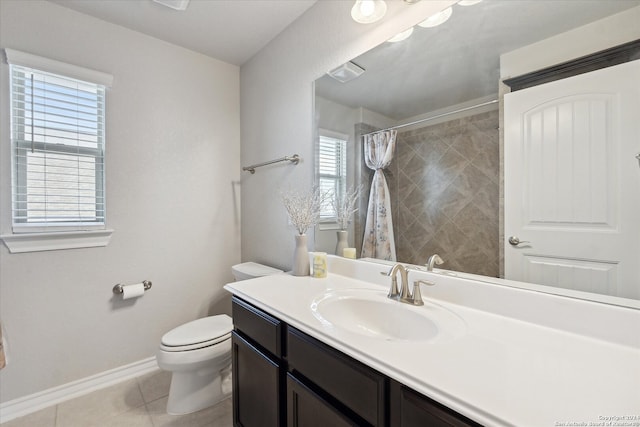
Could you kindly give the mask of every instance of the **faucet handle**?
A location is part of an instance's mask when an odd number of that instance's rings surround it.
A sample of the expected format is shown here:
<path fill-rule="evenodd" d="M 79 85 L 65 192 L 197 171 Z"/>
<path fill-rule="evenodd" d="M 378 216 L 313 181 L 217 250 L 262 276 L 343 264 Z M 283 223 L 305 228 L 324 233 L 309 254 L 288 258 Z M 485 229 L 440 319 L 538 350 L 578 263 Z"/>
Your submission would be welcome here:
<path fill-rule="evenodd" d="M 396 276 L 394 275 L 395 276 L 391 276 L 392 281 L 390 289 L 388 293 L 387 297 L 391 299 L 398 299 L 400 295 Z M 386 276 L 390 276 L 391 274 L 391 270 L 387 271 L 389 272 L 380 272 L 381 275 Z"/>
<path fill-rule="evenodd" d="M 392 279 L 392 284 L 387 296 L 388 298 L 393 299 L 399 299 L 400 297 L 400 293 L 398 289 L 397 279 L 395 277 L 393 278 Z"/>
<path fill-rule="evenodd" d="M 425 305 L 422 299 L 420 288 L 420 284 L 431 286 L 435 285 L 435 283 L 429 281 L 423 280 L 415 280 L 414 283 L 413 291 L 411 299 L 412 301 L 410 302 L 414 305 L 419 306 Z"/>

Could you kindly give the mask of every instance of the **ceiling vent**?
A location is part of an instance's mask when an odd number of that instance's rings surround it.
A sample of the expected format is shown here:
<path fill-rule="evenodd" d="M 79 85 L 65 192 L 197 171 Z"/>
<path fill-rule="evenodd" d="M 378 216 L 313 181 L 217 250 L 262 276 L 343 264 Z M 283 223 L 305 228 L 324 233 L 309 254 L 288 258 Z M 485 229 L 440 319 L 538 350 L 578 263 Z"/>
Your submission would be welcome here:
<path fill-rule="evenodd" d="M 155 2 L 175 10 L 182 11 L 186 10 L 188 6 L 190 0 L 152 0 Z"/>
<path fill-rule="evenodd" d="M 345 83 L 354 79 L 360 76 L 365 70 L 356 64 L 350 61 L 332 70 L 327 73 L 329 76 L 342 83 Z"/>

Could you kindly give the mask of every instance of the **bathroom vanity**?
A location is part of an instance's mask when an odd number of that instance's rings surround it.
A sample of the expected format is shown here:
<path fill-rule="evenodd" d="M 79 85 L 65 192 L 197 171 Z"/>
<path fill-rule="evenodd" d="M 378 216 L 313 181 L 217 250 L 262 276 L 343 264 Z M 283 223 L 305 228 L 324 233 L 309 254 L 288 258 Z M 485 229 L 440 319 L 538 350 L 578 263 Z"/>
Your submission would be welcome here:
<path fill-rule="evenodd" d="M 504 426 L 513 425 L 550 426 L 605 422 L 606 417 L 625 417 L 630 422 L 640 423 L 640 347 L 637 331 L 629 331 L 629 325 L 640 325 L 640 311 L 497 286 L 442 274 L 411 270 L 409 280 L 428 280 L 437 284 L 422 289 L 425 307 L 413 307 L 386 298 L 389 278 L 378 274 L 389 267 L 375 263 L 330 257 L 330 275 L 325 279 L 277 275 L 225 285 L 233 295 L 234 424 L 238 426 L 343 426 L 354 425 L 387 426 Z"/>
<path fill-rule="evenodd" d="M 391 379 L 371 368 L 285 323 L 237 297 L 233 297 L 233 314 L 235 330 L 233 336 L 234 396 L 234 424 L 244 426 L 347 426 L 352 425 L 391 426 L 477 426 L 478 424 Z"/>

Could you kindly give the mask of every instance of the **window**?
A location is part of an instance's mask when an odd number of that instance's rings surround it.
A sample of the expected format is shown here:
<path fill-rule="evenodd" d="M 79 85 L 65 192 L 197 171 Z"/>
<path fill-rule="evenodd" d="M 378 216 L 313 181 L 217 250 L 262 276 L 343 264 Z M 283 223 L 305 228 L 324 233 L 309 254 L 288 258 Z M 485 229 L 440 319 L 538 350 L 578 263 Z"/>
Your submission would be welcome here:
<path fill-rule="evenodd" d="M 20 233 L 72 232 L 105 229 L 105 95 L 106 85 L 96 81 L 106 80 L 110 82 L 111 77 L 94 71 L 23 53 L 6 49 L 10 72 L 10 99 L 12 175 L 12 227 L 14 235 Z M 81 79 L 86 74 L 91 80 Z"/>
<path fill-rule="evenodd" d="M 320 189 L 327 192 L 332 195 L 343 196 L 346 191 L 346 149 L 347 137 L 327 132 L 328 131 L 320 131 L 318 150 L 318 181 Z M 336 214 L 332 204 L 328 204 L 322 209 L 320 217 L 322 222 L 327 223 L 336 221 Z"/>

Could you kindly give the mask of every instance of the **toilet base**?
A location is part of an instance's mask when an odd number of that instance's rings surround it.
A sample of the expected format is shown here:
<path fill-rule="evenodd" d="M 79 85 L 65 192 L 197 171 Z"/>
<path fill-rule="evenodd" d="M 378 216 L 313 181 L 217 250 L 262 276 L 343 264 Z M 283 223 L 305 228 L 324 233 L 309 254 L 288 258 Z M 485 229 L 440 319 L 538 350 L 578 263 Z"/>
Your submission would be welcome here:
<path fill-rule="evenodd" d="M 231 395 L 229 385 L 231 373 L 229 367 L 222 370 L 204 374 L 201 372 L 196 373 L 192 372 L 173 372 L 171 382 L 169 395 L 167 405 L 167 413 L 171 415 L 182 415 L 192 413 L 214 405 L 225 399 Z"/>

